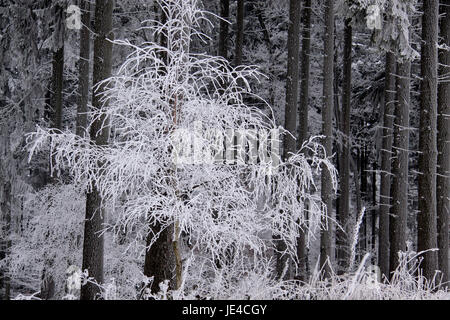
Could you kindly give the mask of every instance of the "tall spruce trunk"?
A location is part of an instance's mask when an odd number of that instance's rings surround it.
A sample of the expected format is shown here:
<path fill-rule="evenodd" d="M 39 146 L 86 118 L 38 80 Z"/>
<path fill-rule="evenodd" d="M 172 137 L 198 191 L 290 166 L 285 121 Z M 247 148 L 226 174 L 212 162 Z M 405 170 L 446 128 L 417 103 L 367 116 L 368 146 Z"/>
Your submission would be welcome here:
<path fill-rule="evenodd" d="M 323 90 L 322 127 L 323 143 L 327 156 L 332 155 L 332 123 L 334 99 L 334 90 L 333 86 L 334 74 L 334 0 L 325 0 L 325 16 L 324 20 L 325 24 L 324 37 Z M 331 273 L 330 265 L 327 261 L 331 258 L 331 236 L 332 228 L 330 219 L 324 219 L 325 228 L 321 230 L 320 251 L 320 266 L 324 268 L 324 276 L 329 277 Z M 332 199 L 333 201 L 331 174 L 323 167 L 321 179 L 321 197 L 327 211 L 328 216 L 332 217 Z"/>
<path fill-rule="evenodd" d="M 375 160 L 372 164 L 372 202 L 373 210 L 372 208 L 371 227 L 371 246 L 372 252 L 376 252 L 376 235 L 377 233 L 376 228 L 377 212 L 376 208 L 377 204 L 377 163 Z M 373 254 L 371 259 L 373 264 L 377 263 L 376 262 L 376 256 Z"/>
<path fill-rule="evenodd" d="M 96 0 L 95 9 L 95 29 L 93 79 L 94 89 L 92 95 L 92 106 L 94 110 L 100 109 L 107 102 L 103 100 L 104 96 L 105 84 L 98 86 L 100 82 L 110 77 L 112 64 L 112 44 L 109 40 L 113 40 L 112 27 L 112 16 L 114 5 L 114 0 Z M 86 203 L 86 216 L 84 230 L 83 257 L 83 270 L 88 270 L 89 274 L 99 284 L 103 284 L 104 235 L 99 233 L 104 228 L 103 224 L 105 220 L 105 213 L 102 207 L 102 200 L 99 192 L 95 185 L 87 194 Z M 108 120 L 103 116 L 92 123 L 90 130 L 90 136 L 93 142 L 99 145 L 107 145 L 109 137 L 109 132 L 107 125 L 103 126 Z M 89 283 L 81 287 L 81 300 L 93 300 L 97 298 L 100 291 L 97 285 Z"/>
<path fill-rule="evenodd" d="M 352 59 L 352 32 L 351 19 L 345 19 L 344 37 L 343 80 L 343 98 L 342 96 L 343 110 L 342 115 L 343 139 L 342 160 L 339 167 L 340 171 L 340 194 L 339 203 L 338 222 L 344 230 L 344 232 L 338 228 L 336 237 L 337 257 L 339 268 L 338 272 L 343 273 L 347 268 L 349 258 L 350 236 L 351 232 L 350 228 L 349 219 L 350 206 L 349 205 L 350 175 L 350 150 L 351 146 L 350 135 L 350 120 L 351 98 L 351 81 L 352 77 L 351 73 Z"/>
<path fill-rule="evenodd" d="M 419 206 L 418 221 L 418 251 L 423 251 L 437 248 L 436 201 L 436 184 L 437 150 L 436 135 L 437 127 L 436 123 L 437 119 L 437 67 L 438 59 L 437 55 L 438 27 L 438 8 L 439 4 L 438 0 L 428 0 L 423 2 L 422 29 L 421 81 L 420 104 L 419 153 L 418 202 Z M 423 270 L 423 275 L 428 279 L 432 279 L 437 268 L 437 253 L 434 251 L 428 251 L 423 255 L 424 259 L 421 266 Z"/>
<path fill-rule="evenodd" d="M 229 27 L 229 23 L 223 20 L 220 20 L 220 24 L 218 52 L 219 56 L 220 56 L 226 59 L 228 58 L 228 39 Z M 229 0 L 221 0 L 220 3 L 220 15 L 222 19 L 228 20 L 229 18 L 229 9 L 230 5 Z"/>
<path fill-rule="evenodd" d="M 289 158 L 291 154 L 296 152 L 297 148 L 295 137 L 297 133 L 298 88 L 299 84 L 299 56 L 300 34 L 300 2 L 297 0 L 290 0 L 289 17 L 290 19 L 288 31 L 288 54 L 287 69 L 286 92 L 285 123 L 285 128 L 290 134 L 285 135 L 283 149 L 283 158 L 285 161 Z M 280 240 L 276 241 L 277 247 L 277 276 L 281 277 L 287 261 L 286 255 L 281 255 L 286 249 L 286 244 Z M 285 273 L 285 278 L 287 279 L 289 273 Z M 288 212 L 287 214 L 292 214 Z"/>
<path fill-rule="evenodd" d="M 360 160 L 360 175 L 361 183 L 360 181 L 361 191 L 361 205 L 359 206 L 358 215 L 360 214 L 362 209 L 367 201 L 368 189 L 368 174 L 367 176 L 368 168 L 368 152 L 367 143 L 364 139 L 361 143 L 362 144 Z M 359 232 L 359 249 L 358 256 L 361 260 L 367 248 L 367 212 L 363 216 Z M 362 122 L 362 128 L 366 126 L 366 122 L 364 119 Z"/>
<path fill-rule="evenodd" d="M 391 175 L 391 155 L 393 139 L 393 116 L 395 93 L 395 80 L 394 75 L 396 71 L 396 61 L 394 53 L 386 52 L 385 75 L 384 100 L 383 133 L 382 140 L 381 160 L 380 183 L 379 218 L 379 236 L 378 259 L 378 264 L 383 275 L 389 278 L 389 219 L 390 201 Z"/>
<path fill-rule="evenodd" d="M 65 27 L 64 10 L 61 6 L 57 5 L 55 9 L 55 14 L 56 16 L 54 36 L 54 48 L 52 66 L 52 87 L 51 110 L 50 124 L 52 128 L 58 129 L 62 129 L 62 115 L 63 93 L 63 82 L 64 60 L 64 41 L 65 33 L 64 31 Z"/>
<path fill-rule="evenodd" d="M 82 11 L 82 18 L 81 16 L 82 27 L 80 31 L 80 46 L 79 69 L 79 85 L 78 92 L 79 96 L 78 101 L 76 123 L 76 134 L 83 137 L 87 135 L 87 127 L 88 121 L 87 117 L 90 82 L 89 84 L 90 60 L 91 43 L 90 34 L 91 6 L 89 1 L 85 0 L 81 0 L 80 7 Z"/>
<path fill-rule="evenodd" d="M 302 11 L 302 40 L 301 57 L 300 90 L 299 122 L 299 130 L 298 149 L 300 149 L 302 145 L 308 138 L 308 126 L 309 102 L 308 104 L 309 96 L 310 61 L 311 41 L 311 0 L 304 0 Z M 299 237 L 297 241 L 297 254 L 299 262 L 298 279 L 301 281 L 307 281 L 308 277 L 308 253 L 306 244 L 307 240 L 307 226 L 299 231 Z"/>
<path fill-rule="evenodd" d="M 437 186 L 436 190 L 437 194 L 438 244 L 438 261 L 439 269 L 442 273 L 442 283 L 449 281 L 449 257 L 448 253 L 449 249 L 449 226 L 450 204 L 450 115 L 450 52 L 448 48 L 450 47 L 450 0 L 441 0 L 441 12 L 443 15 L 440 21 L 440 33 L 443 43 L 447 45 L 447 50 L 440 50 L 439 54 L 440 76 L 440 82 L 438 88 L 438 107 L 437 140 L 438 156 L 437 165 Z"/>
<path fill-rule="evenodd" d="M 236 35 L 236 39 L 234 57 L 234 66 L 238 66 L 242 64 L 243 49 L 244 29 L 244 0 L 237 0 L 237 12 Z"/>
<path fill-rule="evenodd" d="M 393 178 L 392 187 L 392 204 L 391 209 L 392 211 L 390 227 L 390 275 L 398 267 L 399 263 L 398 251 L 406 251 L 406 241 L 408 202 L 408 165 L 409 157 L 408 153 L 409 145 L 409 116 L 410 94 L 410 85 L 411 61 L 405 61 L 398 64 L 397 96 L 397 100 L 395 109 L 393 155 L 392 174 Z"/>
<path fill-rule="evenodd" d="M 12 243 L 10 238 L 11 224 L 11 183 L 8 181 L 3 183 L 2 190 L 0 207 L 3 226 L 2 234 L 6 237 L 0 241 L 1 248 L 0 259 L 5 258 L 9 256 L 11 252 L 11 245 Z M 4 289 L 2 296 L 0 291 L 0 298 L 3 300 L 10 300 L 11 296 L 11 283 L 9 263 L 7 263 L 1 273 L 2 279 L 0 279 L 2 285 L 0 289 Z"/>
<path fill-rule="evenodd" d="M 55 5 L 55 18 L 53 40 L 52 74 L 51 86 L 51 90 L 49 126 L 54 129 L 58 130 L 62 129 L 63 94 L 64 68 L 65 17 L 64 9 L 61 5 Z M 53 278 L 53 258 L 48 258 L 44 256 L 44 266 L 41 278 L 41 286 L 39 296 L 42 299 L 48 300 L 54 297 L 55 291 L 55 284 Z M 44 182 L 55 182 L 51 175 L 50 171 L 48 178 L 50 178 Z"/>

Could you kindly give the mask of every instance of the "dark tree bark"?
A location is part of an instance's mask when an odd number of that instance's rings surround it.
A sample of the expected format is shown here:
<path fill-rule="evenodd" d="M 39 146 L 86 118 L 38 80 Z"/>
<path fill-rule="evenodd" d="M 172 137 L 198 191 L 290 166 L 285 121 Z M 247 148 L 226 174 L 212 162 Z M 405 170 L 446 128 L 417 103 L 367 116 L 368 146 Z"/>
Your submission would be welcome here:
<path fill-rule="evenodd" d="M 149 246 L 153 238 L 153 234 L 157 234 L 161 231 L 158 238 L 156 239 L 154 244 L 147 250 L 144 263 L 144 274 L 148 277 L 154 277 L 150 287 L 151 293 L 155 294 L 160 291 L 160 283 L 168 279 L 169 281 L 170 288 L 174 288 L 174 274 L 173 270 L 175 265 L 175 260 L 174 251 L 172 247 L 173 227 L 171 227 L 161 230 L 161 226 L 159 224 L 155 226 L 151 226 L 151 232 L 148 236 L 146 245 Z"/>
<path fill-rule="evenodd" d="M 366 141 L 364 140 L 362 143 L 362 147 L 360 161 L 361 161 L 360 168 L 361 176 L 360 174 L 361 184 L 361 206 L 359 210 L 358 209 L 358 214 L 360 214 L 362 209 L 367 200 L 368 186 L 368 174 L 367 176 L 368 168 L 368 150 Z M 360 247 L 359 253 L 359 257 L 362 258 L 367 248 L 367 211 L 363 217 L 360 229 L 359 243 Z M 365 127 L 366 121 L 362 120 L 362 127 Z"/>
<path fill-rule="evenodd" d="M 145 255 L 144 268 L 144 275 L 148 277 L 154 277 L 149 291 L 154 294 L 160 291 L 159 284 L 165 280 L 169 280 L 170 289 L 175 289 L 174 273 L 175 263 L 176 265 L 174 251 L 172 247 L 172 238 L 174 231 L 173 225 L 161 231 L 161 229 L 161 224 L 149 225 L 149 233 L 147 237 L 147 250 Z M 162 47 L 167 47 L 167 37 L 163 34 L 161 34 L 160 42 Z M 160 10 L 160 22 L 163 24 L 168 20 L 163 10 Z M 168 58 L 166 54 L 162 54 L 161 58 L 168 66 Z M 158 237 L 150 247 L 150 244 L 156 234 L 160 233 Z M 163 74 L 166 71 L 162 69 L 159 71 Z"/>
<path fill-rule="evenodd" d="M 348 235 L 351 235 L 350 225 L 348 220 L 350 209 L 349 203 L 350 177 L 350 125 L 351 93 L 351 81 L 352 77 L 351 73 L 352 59 L 352 32 L 351 19 L 346 19 L 344 31 L 344 41 L 343 74 L 344 77 L 343 82 L 342 112 L 343 141 L 342 160 L 339 167 L 340 177 L 340 192 L 339 203 L 338 222 L 346 232 L 337 229 L 336 241 L 338 265 L 339 265 L 339 273 L 346 271 L 348 263 L 349 257 L 348 249 L 350 244 Z"/>
<path fill-rule="evenodd" d="M 394 54 L 390 52 L 386 53 L 385 76 L 384 101 L 383 131 L 381 157 L 380 187 L 379 226 L 379 233 L 378 264 L 383 275 L 389 278 L 389 207 L 390 203 L 391 171 L 391 155 L 393 136 L 393 116 L 395 93 L 395 81 L 394 76 L 396 63 Z"/>
<path fill-rule="evenodd" d="M 228 59 L 228 39 L 229 27 L 229 23 L 223 20 L 220 20 L 219 42 L 219 46 L 218 53 L 221 56 L 226 59 Z M 229 0 L 221 0 L 220 3 L 220 14 L 221 18 L 228 20 L 229 18 Z"/>
<path fill-rule="evenodd" d="M 448 253 L 449 249 L 449 226 L 450 204 L 450 116 L 450 52 L 448 49 L 439 51 L 439 56 L 440 74 L 441 78 L 438 88 L 438 99 L 437 146 L 438 150 L 437 175 L 437 212 L 438 224 L 438 259 L 439 269 L 442 273 L 442 283 L 449 281 L 449 267 L 448 263 L 449 259 Z M 444 14 L 440 21 L 440 31 L 443 43 L 450 47 L 450 0 L 441 0 L 441 12 Z"/>
<path fill-rule="evenodd" d="M 235 45 L 234 62 L 234 66 L 238 66 L 242 64 L 243 47 L 244 31 L 244 0 L 237 0 L 237 8 L 236 41 Z"/>
<path fill-rule="evenodd" d="M 291 135 L 285 135 L 283 149 L 283 159 L 287 160 L 291 154 L 296 152 L 297 147 L 295 138 L 296 134 L 297 124 L 298 93 L 299 77 L 299 55 L 300 33 L 300 2 L 297 0 L 291 0 L 290 2 L 289 17 L 290 19 L 288 31 L 288 53 L 287 70 L 286 93 L 285 122 L 285 128 Z M 286 245 L 283 241 L 277 240 L 277 265 L 276 269 L 278 277 L 281 277 L 287 261 L 286 255 L 280 254 L 286 249 Z M 285 279 L 287 276 L 286 272 Z"/>
<path fill-rule="evenodd" d="M 334 74 L 334 0 L 325 0 L 325 16 L 324 21 L 325 25 L 324 40 L 323 87 L 323 94 L 324 102 L 322 110 L 322 134 L 324 135 L 323 144 L 327 155 L 332 155 L 332 122 L 334 99 L 334 90 L 333 86 Z M 331 220 L 324 221 L 325 228 L 321 231 L 320 252 L 320 266 L 324 268 L 324 276 L 329 278 L 331 271 L 327 260 L 331 258 Z M 321 198 L 327 210 L 327 215 L 332 216 L 332 183 L 330 173 L 323 167 L 321 179 Z"/>
<path fill-rule="evenodd" d="M 438 59 L 437 55 L 438 27 L 438 13 L 439 0 L 428 0 L 423 2 L 422 29 L 421 83 L 420 102 L 419 153 L 419 155 L 418 200 L 419 207 L 418 220 L 418 251 L 422 251 L 437 248 L 436 203 L 436 179 L 437 157 L 436 131 L 437 111 L 437 67 Z M 423 275 L 428 279 L 432 279 L 437 268 L 437 253 L 432 251 L 428 251 L 423 255 L 424 259 L 421 266 L 423 270 Z"/>
<path fill-rule="evenodd" d="M 308 128 L 309 88 L 310 66 L 311 36 L 311 0 L 304 0 L 302 11 L 302 41 L 301 56 L 300 90 L 299 125 L 299 131 L 300 133 L 298 141 L 298 149 L 300 149 L 302 145 L 308 138 Z M 299 231 L 300 234 L 297 243 L 297 254 L 299 261 L 299 280 L 303 281 L 307 281 L 308 277 L 308 253 L 306 245 L 306 232 L 307 225 L 304 229 Z"/>
<path fill-rule="evenodd" d="M 4 225 L 3 228 L 3 233 L 6 237 L 0 243 L 1 247 L 2 246 L 0 254 L 1 254 L 0 258 L 4 258 L 10 254 L 11 242 L 10 238 L 11 222 L 11 186 L 10 182 L 4 182 L 2 189 L 1 205 L 0 207 Z M 10 276 L 9 263 L 2 271 L 1 275 L 2 277 L 1 282 L 3 290 L 3 296 L 4 297 L 0 296 L 3 300 L 10 300 L 11 296 Z"/>
<path fill-rule="evenodd" d="M 59 5 L 55 5 L 55 18 L 53 40 L 52 74 L 51 87 L 50 112 L 50 121 L 49 126 L 54 129 L 61 130 L 62 126 L 63 96 L 64 66 L 64 53 L 65 31 L 65 19 L 64 8 Z M 45 259 L 43 272 L 41 276 L 41 289 L 39 295 L 41 299 L 49 300 L 55 295 L 55 284 L 53 278 L 52 263 L 51 259 Z M 55 182 L 49 171 L 48 180 L 43 182 Z"/>
<path fill-rule="evenodd" d="M 377 164 L 375 160 L 372 164 L 372 202 L 373 210 L 372 208 L 371 229 L 371 244 L 372 252 L 375 253 L 376 249 L 376 236 L 377 232 L 376 228 L 377 212 L 376 208 L 377 202 Z M 376 262 L 376 257 L 373 253 L 372 258 L 372 263 L 375 264 Z"/>
<path fill-rule="evenodd" d="M 299 129 L 300 135 L 298 141 L 298 147 L 300 148 L 303 142 L 308 139 L 308 131 L 309 121 L 308 116 L 309 110 L 309 89 L 310 67 L 311 36 L 311 0 L 304 0 L 304 4 L 302 10 L 302 39 L 301 58 L 300 91 L 300 101 L 299 124 Z"/>
<path fill-rule="evenodd" d="M 51 115 L 50 119 L 52 128 L 58 129 L 62 129 L 62 114 L 63 92 L 63 82 L 64 60 L 64 31 L 65 27 L 64 10 L 59 4 L 55 9 L 56 19 L 55 23 L 54 44 L 55 46 L 53 54 L 52 69 L 52 87 L 51 110 Z"/>
<path fill-rule="evenodd" d="M 78 91 L 79 97 L 77 109 L 76 128 L 76 134 L 84 137 L 87 133 L 87 127 L 88 123 L 87 114 L 88 109 L 87 107 L 89 96 L 89 83 L 90 61 L 91 42 L 90 35 L 91 6 L 89 1 L 85 0 L 81 0 L 80 7 L 82 11 L 82 18 L 81 16 L 82 27 L 80 31 L 80 47 L 79 70 L 79 86 Z"/>
<path fill-rule="evenodd" d="M 392 174 L 393 178 L 392 189 L 392 204 L 391 209 L 392 211 L 390 227 L 390 276 L 399 264 L 398 251 L 406 251 L 406 239 L 408 203 L 408 163 L 409 157 L 408 153 L 409 145 L 409 116 L 410 94 L 410 84 L 411 62 L 405 61 L 398 64 L 397 97 L 397 101 L 395 109 L 393 155 Z"/>
<path fill-rule="evenodd" d="M 112 44 L 109 40 L 113 40 L 112 27 L 112 16 L 114 5 L 114 0 L 96 0 L 95 9 L 95 31 L 93 77 L 94 89 L 92 95 L 92 106 L 94 110 L 99 109 L 104 106 L 103 95 L 105 88 L 105 84 L 98 86 L 101 81 L 110 77 L 112 64 Z M 87 193 L 86 204 L 86 216 L 84 232 L 83 255 L 83 270 L 88 270 L 90 276 L 99 284 L 103 284 L 103 259 L 104 241 L 103 236 L 98 233 L 103 229 L 104 217 L 105 212 L 102 208 L 102 199 L 95 185 L 94 185 L 91 191 Z M 99 145 L 107 145 L 109 137 L 109 129 L 102 124 L 108 120 L 102 117 L 93 123 L 90 129 L 90 136 L 93 142 Z M 100 291 L 96 285 L 89 283 L 81 288 L 81 300 L 91 300 L 96 299 Z"/>

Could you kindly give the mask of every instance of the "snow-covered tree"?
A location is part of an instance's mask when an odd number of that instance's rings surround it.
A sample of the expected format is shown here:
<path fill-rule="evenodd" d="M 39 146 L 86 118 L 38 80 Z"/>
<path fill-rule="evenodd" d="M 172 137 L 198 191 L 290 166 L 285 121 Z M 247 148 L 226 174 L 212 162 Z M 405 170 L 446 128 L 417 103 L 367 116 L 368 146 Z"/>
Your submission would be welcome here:
<path fill-rule="evenodd" d="M 200 22 L 208 21 L 207 13 L 200 10 L 196 0 L 177 1 L 158 0 L 167 18 L 164 23 L 149 20 L 143 28 L 152 28 L 167 38 L 167 47 L 151 41 L 135 45 L 126 40 L 116 40 L 114 44 L 128 47 L 133 50 L 116 74 L 101 85 L 109 106 L 90 112 L 91 123 L 104 118 L 101 128 L 111 130 L 109 145 L 94 145 L 89 140 L 67 131 L 56 133 L 40 127 L 28 139 L 31 157 L 40 149 L 50 148 L 53 172 L 64 169 L 71 173 L 75 182 L 86 190 L 97 189 L 112 213 L 117 215 L 115 230 L 134 230 L 137 238 L 144 238 L 158 225 L 160 230 L 173 227 L 172 240 L 176 261 L 176 288 L 184 288 L 194 274 L 190 272 L 191 261 L 203 261 L 204 267 L 216 277 L 227 264 L 239 265 L 243 275 L 259 263 L 257 257 L 267 256 L 267 250 L 274 249 L 270 235 L 276 236 L 286 243 L 286 250 L 280 254 L 290 255 L 296 262 L 296 246 L 300 228 L 308 217 L 309 228 L 314 231 L 330 220 L 319 196 L 309 193 L 314 189 L 318 174 L 324 170 L 328 171 L 332 186 L 336 189 L 336 172 L 318 139 L 312 138 L 304 143 L 300 152 L 294 153 L 285 161 L 281 161 L 277 152 L 280 136 L 264 141 L 264 136 L 276 130 L 273 118 L 257 108 L 246 105 L 243 98 L 250 96 L 258 100 L 248 84 L 248 79 L 261 76 L 254 67 L 240 66 L 234 69 L 223 58 L 189 52 L 192 38 L 206 39 L 206 35 L 196 29 Z M 202 155 L 192 162 L 178 161 L 178 153 Z M 179 132 L 189 132 L 195 143 L 186 142 L 186 135 L 179 139 Z M 154 234 L 148 247 L 152 246 L 159 234 Z M 309 201 L 308 212 L 306 216 L 305 201 Z M 257 153 L 253 147 L 259 138 Z M 232 262 L 228 257 L 231 249 L 233 253 Z"/>

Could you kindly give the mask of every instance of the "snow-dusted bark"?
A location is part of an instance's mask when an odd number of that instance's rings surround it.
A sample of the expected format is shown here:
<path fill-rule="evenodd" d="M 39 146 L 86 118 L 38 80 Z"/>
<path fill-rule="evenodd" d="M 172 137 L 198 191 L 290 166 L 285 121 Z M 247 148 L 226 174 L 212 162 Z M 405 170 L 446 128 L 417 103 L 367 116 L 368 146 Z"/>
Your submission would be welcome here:
<path fill-rule="evenodd" d="M 398 79 L 397 78 L 396 99 L 394 125 L 392 156 L 392 198 L 390 232 L 390 275 L 394 272 L 400 264 L 398 251 L 406 252 L 407 246 L 407 224 L 408 202 L 408 180 L 409 146 L 409 136 L 410 86 L 411 62 L 407 60 L 399 63 L 397 67 Z"/>
<path fill-rule="evenodd" d="M 82 5 L 81 7 L 82 13 L 81 20 L 82 26 L 80 32 L 80 44 L 78 86 L 78 95 L 79 93 L 78 101 L 76 123 L 76 133 L 81 136 L 84 136 L 88 134 L 87 130 L 86 130 L 88 122 L 87 116 L 90 84 L 89 82 L 91 49 L 91 37 L 90 33 L 91 15 L 91 5 L 89 1 L 81 0 Z"/>
<path fill-rule="evenodd" d="M 334 102 L 334 90 L 333 86 L 334 76 L 334 0 L 327 0 L 325 3 L 325 14 L 324 21 L 325 25 L 324 38 L 323 89 L 322 128 L 322 133 L 324 137 L 323 143 L 326 154 L 332 154 L 332 129 L 333 123 L 332 119 Z M 323 223 L 325 227 L 321 232 L 320 257 L 320 265 L 324 268 L 326 277 L 330 275 L 330 267 L 332 234 L 331 221 L 324 218 Z M 323 170 L 321 178 L 321 197 L 327 212 L 331 217 L 333 196 L 332 187 L 332 177 L 327 170 Z"/>
<path fill-rule="evenodd" d="M 234 66 L 236 67 L 242 64 L 243 51 L 244 33 L 244 20 L 245 8 L 244 4 L 245 0 L 237 0 L 237 4 L 236 25 L 236 38 L 234 52 Z"/>
<path fill-rule="evenodd" d="M 290 134 L 284 136 L 283 147 L 283 159 L 287 160 L 291 154 L 296 152 L 297 123 L 298 101 L 299 71 L 300 17 L 300 2 L 295 0 L 290 0 L 290 14 L 289 12 L 290 21 L 288 31 L 288 54 L 287 69 L 286 92 L 285 117 L 284 126 L 289 133 Z M 280 277 L 283 275 L 283 271 L 287 262 L 286 257 L 281 256 L 277 256 L 277 276 Z M 283 252 L 285 245 L 282 241 L 277 241 L 277 251 Z M 289 279 L 289 274 L 285 273 L 285 278 Z"/>
<path fill-rule="evenodd" d="M 436 189 L 437 195 L 437 215 L 438 221 L 437 225 L 438 237 L 438 255 L 439 269 L 442 273 L 442 283 L 449 281 L 449 227 L 450 205 L 450 6 L 450 0 L 440 1 L 440 8 L 443 15 L 440 21 L 440 34 L 442 38 L 442 44 L 446 46 L 439 51 L 439 70 L 438 105 L 437 140 L 438 155 L 437 170 L 437 185 Z"/>
<path fill-rule="evenodd" d="M 436 134 L 437 124 L 437 83 L 438 51 L 437 47 L 438 37 L 438 19 L 439 13 L 438 8 L 439 4 L 438 0 L 423 1 L 422 30 L 421 77 L 420 106 L 419 145 L 419 169 L 420 173 L 418 177 L 418 200 L 419 204 L 418 223 L 418 251 L 425 251 L 422 266 L 424 275 L 427 279 L 431 280 L 434 276 L 437 269 L 437 253 L 431 250 L 437 248 L 436 201 L 436 185 L 437 151 Z"/>
<path fill-rule="evenodd" d="M 380 183 L 379 218 L 379 234 L 378 257 L 378 264 L 383 275 L 388 276 L 389 272 L 389 221 L 390 199 L 391 177 L 391 160 L 393 137 L 393 117 L 395 93 L 395 78 L 396 60 L 393 52 L 386 53 L 385 73 L 384 96 L 383 134 L 382 139 L 381 162 L 381 169 L 380 173 L 381 179 Z"/>
<path fill-rule="evenodd" d="M 311 0 L 304 0 L 302 8 L 301 25 L 302 29 L 301 33 L 302 39 L 301 49 L 300 86 L 300 91 L 299 124 L 299 132 L 300 132 L 297 144 L 299 147 L 306 141 L 309 135 L 309 108 L 310 64 L 311 42 L 312 5 Z M 307 236 L 307 232 L 301 229 L 297 247 L 297 253 L 299 260 L 299 270 L 298 272 L 300 280 L 306 280 L 308 277 L 308 259 Z"/>
<path fill-rule="evenodd" d="M 85 140 L 88 144 L 93 144 L 93 148 L 105 149 L 109 139 L 109 115 L 106 113 L 101 114 L 101 110 L 108 108 L 108 104 L 105 100 L 106 83 L 103 81 L 111 76 L 112 52 L 112 14 L 115 4 L 115 0 L 97 0 L 95 6 L 95 30 L 93 76 L 94 90 L 92 96 L 92 110 L 95 116 L 90 124 L 90 140 Z M 104 238 L 101 232 L 105 219 L 105 212 L 103 208 L 102 192 L 96 184 L 92 182 L 92 188 L 89 189 L 86 195 L 86 217 L 84 225 L 83 260 L 82 269 L 88 271 L 90 276 L 99 284 L 103 283 Z M 94 284 L 89 283 L 81 288 L 81 299 L 86 300 L 94 300 L 101 289 Z M 99 159 L 95 163 L 96 166 L 103 167 L 105 163 Z"/>

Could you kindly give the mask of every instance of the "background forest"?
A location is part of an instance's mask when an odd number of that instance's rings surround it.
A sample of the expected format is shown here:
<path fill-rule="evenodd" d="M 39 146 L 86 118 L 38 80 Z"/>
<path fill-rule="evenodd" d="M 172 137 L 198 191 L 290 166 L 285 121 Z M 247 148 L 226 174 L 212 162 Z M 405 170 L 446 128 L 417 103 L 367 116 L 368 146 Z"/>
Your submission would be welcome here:
<path fill-rule="evenodd" d="M 0 0 L 0 278 L 0 299 L 306 299 L 449 299 L 449 271 L 450 145 L 450 0 L 121 0 Z"/>

